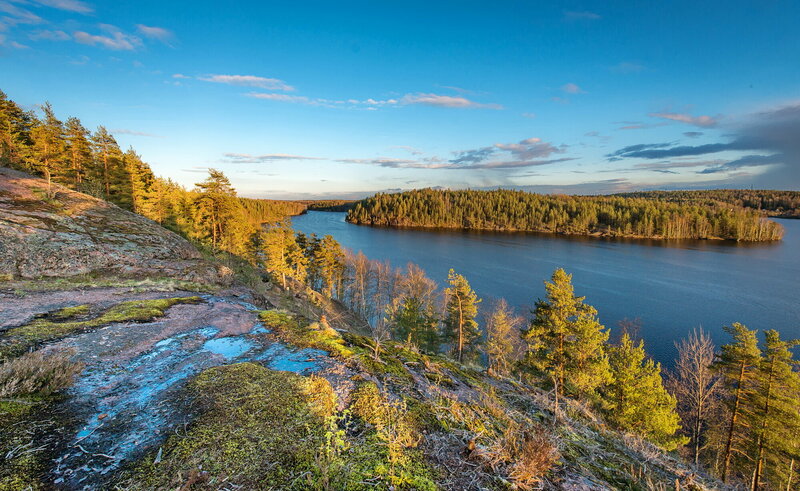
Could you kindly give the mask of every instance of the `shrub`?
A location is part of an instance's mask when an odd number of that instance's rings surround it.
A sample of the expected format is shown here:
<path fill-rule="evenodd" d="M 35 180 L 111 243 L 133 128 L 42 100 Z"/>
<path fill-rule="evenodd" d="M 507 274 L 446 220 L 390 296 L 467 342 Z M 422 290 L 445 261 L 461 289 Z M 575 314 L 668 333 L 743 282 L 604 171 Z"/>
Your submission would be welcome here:
<path fill-rule="evenodd" d="M 0 365 L 0 398 L 14 397 L 33 394 L 46 396 L 70 386 L 73 382 L 75 376 L 83 370 L 83 364 L 70 360 L 74 353 L 65 351 L 51 354 L 44 354 L 41 350 L 29 353 Z"/>

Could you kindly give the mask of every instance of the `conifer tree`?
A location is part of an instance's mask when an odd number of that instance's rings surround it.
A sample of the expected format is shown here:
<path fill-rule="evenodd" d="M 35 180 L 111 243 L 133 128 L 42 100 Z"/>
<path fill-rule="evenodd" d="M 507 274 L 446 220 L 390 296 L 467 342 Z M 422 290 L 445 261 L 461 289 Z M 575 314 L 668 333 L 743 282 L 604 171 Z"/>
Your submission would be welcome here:
<path fill-rule="evenodd" d="M 31 112 L 22 110 L 15 102 L 7 98 L 6 94 L 0 91 L 0 165 L 8 166 L 20 170 L 32 170 L 30 166 L 31 162 L 30 154 L 32 146 L 31 129 L 36 122 L 36 118 Z"/>
<path fill-rule="evenodd" d="M 575 297 L 571 277 L 562 269 L 557 269 L 553 274 L 550 282 L 545 283 L 547 293 L 546 299 L 537 301 L 533 318 L 522 338 L 528 343 L 524 366 L 535 375 L 546 376 L 554 385 L 555 409 L 556 418 L 561 394 L 567 392 L 577 395 L 592 395 L 597 388 L 610 381 L 611 375 L 604 347 L 610 333 L 597 321 L 595 308 L 583 302 L 586 297 Z"/>
<path fill-rule="evenodd" d="M 437 331 L 438 317 L 435 312 L 434 299 L 437 287 L 436 283 L 425 275 L 424 271 L 413 263 L 409 263 L 404 274 L 400 275 L 396 280 L 395 293 L 394 297 L 386 308 L 386 314 L 395 337 L 408 344 L 414 345 L 431 352 L 437 351 L 440 343 L 439 335 Z"/>
<path fill-rule="evenodd" d="M 794 450 L 792 443 L 798 441 L 798 432 L 800 428 L 800 375 L 797 361 L 793 359 L 791 348 L 798 344 L 798 340 L 784 341 L 776 330 L 766 330 L 765 341 L 762 360 L 758 368 L 756 386 L 753 395 L 754 409 L 750 431 L 755 433 L 755 467 L 751 489 L 758 490 L 765 484 L 764 477 L 768 478 L 766 483 L 775 484 L 789 479 L 786 463 Z"/>
<path fill-rule="evenodd" d="M 344 270 L 344 253 L 339 243 L 330 235 L 325 235 L 319 242 L 314 257 L 314 261 L 324 285 L 324 292 L 329 298 L 333 298 L 334 292 L 338 293 L 342 278 L 342 274 Z"/>
<path fill-rule="evenodd" d="M 444 330 L 444 338 L 452 344 L 454 352 L 458 361 L 462 363 L 464 352 L 474 353 L 476 344 L 480 337 L 481 333 L 476 320 L 478 312 L 477 306 L 481 301 L 464 276 L 456 273 L 451 268 L 448 274 L 449 287 L 445 289 L 446 301 L 446 312 L 443 320 Z"/>
<path fill-rule="evenodd" d="M 83 126 L 78 118 L 72 117 L 66 121 L 66 137 L 68 146 L 67 150 L 69 163 L 71 168 L 72 180 L 76 186 L 80 186 L 84 179 L 87 169 L 91 166 L 92 162 L 91 145 L 89 140 L 90 134 L 88 130 Z"/>
<path fill-rule="evenodd" d="M 282 287 L 286 290 L 286 276 L 292 276 L 294 270 L 289 260 L 289 252 L 292 245 L 296 244 L 293 232 L 288 221 L 283 221 L 276 224 L 269 225 L 260 234 L 262 238 L 262 245 L 265 258 L 264 263 L 264 267 L 270 272 L 281 279 Z"/>
<path fill-rule="evenodd" d="M 486 321 L 487 338 L 486 343 L 486 352 L 488 360 L 488 374 L 495 376 L 506 376 L 511 372 L 511 368 L 517 357 L 519 338 L 519 327 L 523 322 L 523 318 L 516 315 L 505 299 L 500 299 L 494 306 Z"/>
<path fill-rule="evenodd" d="M 95 171 L 95 179 L 102 183 L 103 191 L 106 199 L 110 199 L 112 192 L 111 190 L 112 174 L 118 165 L 118 161 L 121 152 L 115 139 L 103 126 L 100 126 L 92 137 L 92 141 L 94 153 L 94 160 L 100 163 L 101 170 Z"/>
<path fill-rule="evenodd" d="M 752 413 L 753 407 L 753 397 L 757 373 L 761 358 L 761 353 L 756 336 L 756 332 L 739 323 L 735 323 L 724 328 L 734 338 L 733 342 L 722 346 L 720 356 L 714 366 L 719 372 L 722 378 L 722 385 L 725 396 L 725 402 L 728 412 L 728 418 L 724 428 L 721 475 L 723 482 L 727 482 L 731 468 L 731 461 L 735 453 L 739 455 L 746 455 L 744 448 L 749 443 L 747 415 Z"/>
<path fill-rule="evenodd" d="M 626 332 L 620 340 L 620 345 L 609 348 L 609 362 L 613 378 L 611 382 L 603 391 L 609 407 L 607 413 L 609 420 L 620 428 L 636 433 L 668 450 L 673 449 L 685 442 L 685 438 L 674 436 L 679 427 L 679 417 L 676 411 L 676 398 L 667 392 L 663 385 L 661 365 L 646 357 L 643 340 L 635 345 Z"/>
<path fill-rule="evenodd" d="M 391 319 L 391 324 L 396 336 L 408 345 L 413 345 L 429 352 L 435 352 L 439 345 L 439 337 L 436 329 L 438 320 L 430 305 L 426 304 L 420 297 L 409 296 L 401 299 L 390 307 L 388 314 Z"/>
<path fill-rule="evenodd" d="M 48 194 L 54 174 L 60 182 L 64 171 L 65 130 L 62 122 L 57 119 L 49 103 L 45 103 L 42 107 L 44 118 L 32 128 L 31 135 L 33 143 L 33 153 L 34 163 L 32 167 L 38 170 L 48 182 Z"/>
<path fill-rule="evenodd" d="M 235 191 L 232 187 L 229 180 L 222 172 L 215 169 L 209 169 L 209 176 L 205 181 L 196 184 L 198 194 L 193 203 L 193 208 L 196 225 L 195 235 L 202 240 L 210 240 L 211 246 L 215 248 L 223 246 L 229 228 L 237 218 L 242 218 L 236 213 L 241 206 L 236 197 Z"/>

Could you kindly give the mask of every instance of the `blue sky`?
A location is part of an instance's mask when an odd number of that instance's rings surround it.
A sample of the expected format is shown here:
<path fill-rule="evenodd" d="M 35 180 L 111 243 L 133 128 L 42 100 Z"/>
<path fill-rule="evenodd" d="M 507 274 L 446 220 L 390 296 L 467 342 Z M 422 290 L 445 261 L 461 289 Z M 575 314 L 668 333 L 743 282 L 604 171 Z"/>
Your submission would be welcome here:
<path fill-rule="evenodd" d="M 50 100 L 60 117 L 78 116 L 90 129 L 102 124 L 113 131 L 123 148 L 132 145 L 157 172 L 190 187 L 211 166 L 225 171 L 242 195 L 256 197 L 359 197 L 376 191 L 429 187 L 510 187 L 545 192 L 601 193 L 627 190 L 753 186 L 800 190 L 800 3 L 787 1 L 621 2 L 387 2 L 154 2 L 96 2 L 72 0 L 0 0 L 0 89 L 26 108 Z"/>

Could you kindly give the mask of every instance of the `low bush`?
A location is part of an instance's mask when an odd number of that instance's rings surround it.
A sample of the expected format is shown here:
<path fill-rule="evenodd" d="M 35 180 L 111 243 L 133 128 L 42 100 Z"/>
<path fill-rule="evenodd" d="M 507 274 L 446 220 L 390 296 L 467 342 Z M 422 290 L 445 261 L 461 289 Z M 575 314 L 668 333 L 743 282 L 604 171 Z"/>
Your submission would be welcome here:
<path fill-rule="evenodd" d="M 45 354 L 41 351 L 36 351 L 4 363 L 0 365 L 0 398 L 8 398 L 35 394 L 41 396 L 46 396 L 68 387 L 73 383 L 74 377 L 83 370 L 83 364 L 72 360 L 72 352 L 59 352 L 51 354 Z"/>

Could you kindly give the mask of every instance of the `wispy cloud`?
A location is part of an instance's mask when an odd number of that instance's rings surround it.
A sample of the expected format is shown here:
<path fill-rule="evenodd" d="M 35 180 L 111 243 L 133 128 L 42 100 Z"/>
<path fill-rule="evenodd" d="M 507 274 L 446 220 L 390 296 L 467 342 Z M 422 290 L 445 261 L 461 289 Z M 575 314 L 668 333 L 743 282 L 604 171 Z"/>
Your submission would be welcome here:
<path fill-rule="evenodd" d="M 13 26 L 20 24 L 39 24 L 45 21 L 42 18 L 29 10 L 18 6 L 11 2 L 7 1 L 0 1 L 0 12 L 7 14 L 0 20 L 4 21 L 0 25 L 1 27 L 4 24 Z"/>
<path fill-rule="evenodd" d="M 398 99 L 357 99 L 335 100 L 295 95 L 290 95 L 275 93 L 252 92 L 243 95 L 248 97 L 289 103 L 293 103 L 333 108 L 359 108 L 373 110 L 382 107 L 395 107 L 413 105 L 423 105 L 437 107 L 463 109 L 491 109 L 495 110 L 504 109 L 500 104 L 486 104 L 473 101 L 464 97 L 422 93 L 408 94 Z"/>
<path fill-rule="evenodd" d="M 118 134 L 134 136 L 148 137 L 159 138 L 163 138 L 163 136 L 158 135 L 150 133 L 143 132 L 126 129 L 114 129 L 109 131 L 113 134 Z"/>
<path fill-rule="evenodd" d="M 273 154 L 268 154 L 256 155 L 240 153 L 226 153 L 224 156 L 225 161 L 233 163 L 263 163 L 279 161 L 319 160 L 323 160 L 323 158 L 298 155 L 284 154 L 277 153 Z"/>
<path fill-rule="evenodd" d="M 616 129 L 621 130 L 631 130 L 650 129 L 665 126 L 669 124 L 665 122 L 653 123 L 647 123 L 631 121 L 625 122 L 619 122 L 616 124 L 622 124 L 624 125 Z"/>
<path fill-rule="evenodd" d="M 100 24 L 100 28 L 108 35 L 92 34 L 82 31 L 77 31 L 73 33 L 74 40 L 79 43 L 94 46 L 100 46 L 110 50 L 132 51 L 142 46 L 142 40 L 136 36 L 125 33 L 117 27 L 109 24 Z"/>
<path fill-rule="evenodd" d="M 645 70 L 646 68 L 645 66 L 638 63 L 630 62 L 621 62 L 611 67 L 610 66 L 610 70 L 617 73 L 628 74 L 635 73 L 639 73 Z"/>
<path fill-rule="evenodd" d="M 596 13 L 589 11 L 565 11 L 564 14 L 565 19 L 570 20 L 599 20 L 603 17 Z"/>
<path fill-rule="evenodd" d="M 76 0 L 34 0 L 36 3 L 61 10 L 85 14 L 91 13 L 94 11 L 92 7 L 83 2 Z"/>
<path fill-rule="evenodd" d="M 577 85 L 577 84 L 572 83 L 568 83 L 559 88 L 564 92 L 570 94 L 582 94 L 586 92 Z"/>
<path fill-rule="evenodd" d="M 430 93 L 417 93 L 415 94 L 407 94 L 400 99 L 400 104 L 413 105 L 417 104 L 429 106 L 451 108 L 463 108 L 470 109 L 475 108 L 492 109 L 499 110 L 504 108 L 501 105 L 492 103 L 486 104 L 473 101 L 465 97 L 441 95 Z"/>
<path fill-rule="evenodd" d="M 703 135 L 705 133 L 701 132 L 695 131 L 690 131 L 688 132 L 684 132 L 683 135 L 689 138 L 697 138 Z"/>
<path fill-rule="evenodd" d="M 62 41 L 66 41 L 72 39 L 70 35 L 65 32 L 61 30 L 40 30 L 32 33 L 28 35 L 29 39 L 34 40 Z"/>
<path fill-rule="evenodd" d="M 715 127 L 718 123 L 718 118 L 705 115 L 695 117 L 684 113 L 662 112 L 658 113 L 649 113 L 650 117 L 660 118 L 684 123 L 701 127 Z"/>
<path fill-rule="evenodd" d="M 170 43 L 174 38 L 174 34 L 169 30 L 165 28 L 154 26 L 149 26 L 142 24 L 137 24 L 136 27 L 138 32 L 142 35 L 148 38 L 157 40 L 165 44 L 170 45 Z"/>
<path fill-rule="evenodd" d="M 251 75 L 225 75 L 217 74 L 198 77 L 198 79 L 203 81 L 238 86 L 255 87 L 268 90 L 293 91 L 296 89 L 280 79 L 272 78 L 268 78 Z"/>

